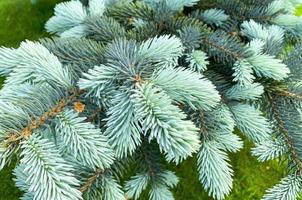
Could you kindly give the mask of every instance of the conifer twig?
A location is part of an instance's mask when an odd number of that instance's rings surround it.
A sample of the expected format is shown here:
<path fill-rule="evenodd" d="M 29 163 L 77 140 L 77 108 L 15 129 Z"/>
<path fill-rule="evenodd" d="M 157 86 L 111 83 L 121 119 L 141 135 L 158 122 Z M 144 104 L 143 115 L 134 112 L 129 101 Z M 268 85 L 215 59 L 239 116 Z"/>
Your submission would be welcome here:
<path fill-rule="evenodd" d="M 204 137 L 205 138 L 209 136 L 207 135 L 209 135 L 207 130 L 206 129 L 206 124 L 204 120 L 205 119 L 204 114 L 202 111 L 199 111 L 199 116 L 201 124 L 200 128 L 200 132 Z"/>
<path fill-rule="evenodd" d="M 78 89 L 73 89 L 71 90 L 70 91 L 70 95 L 59 100 L 59 102 L 38 118 L 36 119 L 33 118 L 30 123 L 19 132 L 17 133 L 12 133 L 8 134 L 11 135 L 5 140 L 3 141 L 5 142 L 7 147 L 12 146 L 9 144 L 13 143 L 18 142 L 23 139 L 27 139 L 33 132 L 35 130 L 39 128 L 43 125 L 44 125 L 47 120 L 53 118 L 60 113 L 63 109 L 63 108 L 67 106 L 69 102 L 75 101 L 75 100 L 79 94 L 80 95 L 83 91 L 77 90 Z"/>
<path fill-rule="evenodd" d="M 91 115 L 87 117 L 86 121 L 88 122 L 92 122 L 98 115 L 100 113 L 105 110 L 103 109 L 105 108 L 99 107 L 101 108 L 96 109 Z"/>
<path fill-rule="evenodd" d="M 86 182 L 83 184 L 79 190 L 79 191 L 83 193 L 83 192 L 87 191 L 89 187 L 91 187 L 94 182 L 96 181 L 99 176 L 105 172 L 105 170 L 98 168 L 92 176 L 88 178 Z"/>
<path fill-rule="evenodd" d="M 272 107 L 272 110 L 275 116 L 279 126 L 284 136 L 285 140 L 289 148 L 291 155 L 291 156 L 293 160 L 296 164 L 298 167 L 300 172 L 302 172 L 302 162 L 299 158 L 293 146 L 293 143 L 291 138 L 290 137 L 288 130 L 286 129 L 284 121 L 283 121 L 280 113 L 278 109 L 275 101 L 273 96 L 272 95 L 268 95 L 268 97 Z"/>
<path fill-rule="evenodd" d="M 242 57 L 238 54 L 226 48 L 225 47 L 215 43 L 214 42 L 207 39 L 204 39 L 203 42 L 207 43 L 207 44 L 220 50 L 226 53 L 227 54 L 228 54 L 234 58 L 238 60 L 242 59 Z"/>
<path fill-rule="evenodd" d="M 148 156 L 145 146 L 148 146 L 149 145 L 145 137 L 143 136 L 142 135 L 142 140 L 145 144 L 146 145 L 142 145 L 141 151 L 143 155 L 144 159 L 146 162 L 148 170 L 148 174 L 153 178 L 156 174 L 156 173 L 153 168 L 154 168 L 154 164 L 155 164 L 157 163 L 152 163 L 149 158 L 149 154 Z"/>
<path fill-rule="evenodd" d="M 297 100 L 302 101 L 302 95 L 300 95 L 293 93 L 289 91 L 278 91 L 276 94 L 279 96 L 283 96 L 288 98 Z"/>
<path fill-rule="evenodd" d="M 93 184 L 98 178 L 98 177 L 106 172 L 107 171 L 99 168 L 91 175 L 93 176 L 90 176 L 84 184 L 80 187 L 79 191 L 82 193 L 86 192 Z M 125 193 L 124 198 L 125 196 L 125 200 L 128 200 L 129 199 Z"/>

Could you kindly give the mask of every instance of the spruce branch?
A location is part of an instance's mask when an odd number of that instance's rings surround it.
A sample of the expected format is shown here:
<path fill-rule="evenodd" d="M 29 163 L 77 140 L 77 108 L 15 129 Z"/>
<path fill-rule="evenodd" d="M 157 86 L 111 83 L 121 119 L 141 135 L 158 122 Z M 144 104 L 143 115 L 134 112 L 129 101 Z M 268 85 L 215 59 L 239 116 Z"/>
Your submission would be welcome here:
<path fill-rule="evenodd" d="M 230 168 L 229 159 L 226 153 L 220 149 L 218 144 L 214 141 L 204 141 L 202 145 L 200 150 L 197 155 L 197 162 L 199 174 L 199 178 L 204 187 L 211 195 L 217 199 L 224 199 L 224 197 L 230 193 L 232 186 L 232 181 L 233 170 Z"/>
<path fill-rule="evenodd" d="M 203 140 L 207 139 L 209 135 L 209 134 L 206 128 L 207 126 L 206 127 L 205 117 L 203 111 L 199 111 L 200 128 L 200 134 L 202 134 Z"/>
<path fill-rule="evenodd" d="M 0 93 L 0 169 L 10 160 L 13 154 L 18 152 L 21 160 L 15 171 L 17 185 L 24 193 L 23 199 L 63 200 L 67 199 L 112 200 L 139 199 L 144 190 L 148 190 L 150 200 L 175 200 L 170 189 L 179 182 L 175 173 L 164 168 L 164 163 L 173 161 L 177 164 L 196 153 L 199 178 L 203 186 L 214 199 L 224 199 L 232 189 L 233 173 L 227 153 L 239 151 L 243 145 L 241 138 L 233 132 L 236 127 L 256 144 L 253 153 L 262 162 L 288 153 L 289 169 L 286 177 L 263 197 L 267 200 L 295 199 L 302 188 L 301 181 L 302 163 L 301 136 L 302 120 L 301 43 L 297 44 L 289 55 L 280 55 L 287 42 L 299 41 L 302 34 L 301 18 L 294 16 L 294 7 L 301 1 L 269 0 L 210 0 L 206 2 L 195 0 L 73 0 L 56 5 L 54 16 L 46 24 L 47 30 L 61 38 L 40 40 L 40 42 L 23 42 L 18 49 L 0 48 L 0 75 L 8 76 Z M 137 165 L 129 180 L 125 180 L 124 192 L 119 184 L 120 178 L 125 178 L 125 166 Z M 268 105 L 270 113 L 263 113 L 260 109 Z"/>
<path fill-rule="evenodd" d="M 100 169 L 96 169 L 94 174 L 88 178 L 84 184 L 83 183 L 79 190 L 80 192 L 85 193 L 83 192 L 87 191 L 88 188 L 92 186 L 93 183 L 97 180 L 99 176 L 105 172 L 105 171 L 106 170 L 102 169 L 98 168 Z"/>
<path fill-rule="evenodd" d="M 239 15 L 233 12 L 230 14 L 234 17 L 239 17 L 237 18 L 241 21 L 244 21 L 248 19 L 251 19 L 257 21 L 269 21 L 273 19 L 274 17 L 275 16 L 269 15 L 256 16 L 248 17 L 244 16 L 240 15 L 242 16 L 237 16 Z"/>
<path fill-rule="evenodd" d="M 291 153 L 291 157 L 296 164 L 299 170 L 299 172 L 302 172 L 302 162 L 299 157 L 293 145 L 293 143 L 292 139 L 289 134 L 289 132 L 285 126 L 285 123 L 282 118 L 276 102 L 275 99 L 275 95 L 273 94 L 268 94 L 268 98 L 272 107 L 272 110 L 274 115 L 282 132 L 284 136 L 286 144 L 287 144 L 290 152 Z"/>
<path fill-rule="evenodd" d="M 21 142 L 21 150 L 22 148 L 20 164 L 25 166 L 23 172 L 27 177 L 25 180 L 26 184 L 28 184 L 28 192 L 33 193 L 34 199 L 57 199 L 64 200 L 62 199 L 78 200 L 82 199 L 81 192 L 76 188 L 79 186 L 79 182 L 74 176 L 74 168 L 65 160 L 61 156 L 56 148 L 54 143 L 49 141 L 48 139 L 44 139 L 41 135 L 36 133 L 31 135 L 27 140 Z M 34 173 L 37 176 L 33 176 Z"/>
<path fill-rule="evenodd" d="M 102 169 L 91 170 L 91 169 L 86 167 L 82 168 L 80 166 L 79 170 L 83 170 L 83 174 L 85 174 L 85 177 L 80 179 L 82 179 L 82 183 L 80 187 L 79 186 L 79 191 L 81 191 L 84 199 L 90 199 L 113 200 L 123 200 L 127 199 L 125 193 L 123 192 L 121 187 L 116 179 L 118 175 L 114 170 L 118 167 L 123 167 L 122 165 L 126 163 L 120 163 L 120 166 L 118 163 L 114 163 L 110 168 Z"/>
<path fill-rule="evenodd" d="M 150 151 L 148 151 L 148 147 L 151 148 L 150 144 L 148 144 L 148 139 L 144 136 L 142 136 L 142 140 L 144 144 L 141 148 L 141 152 L 143 156 L 143 158 L 147 166 L 147 172 L 150 177 L 153 178 L 156 176 L 156 170 L 159 166 L 159 160 L 157 159 L 154 160 L 154 158 L 150 153 Z"/>
<path fill-rule="evenodd" d="M 89 122 L 93 122 L 97 117 L 100 113 L 104 112 L 104 108 L 102 107 L 98 108 L 91 114 L 91 115 L 87 117 L 86 121 Z"/>
<path fill-rule="evenodd" d="M 107 141 L 109 139 L 102 134 L 101 130 L 91 123 L 86 121 L 86 117 L 80 117 L 78 113 L 72 110 L 68 109 L 64 109 L 61 113 L 56 116 L 57 123 L 55 129 L 58 137 L 62 143 L 66 146 L 65 149 L 66 153 L 73 155 L 76 160 L 80 163 L 93 169 L 100 168 L 102 169 L 109 168 L 114 161 L 114 155 L 113 151 Z"/>
<path fill-rule="evenodd" d="M 139 171 L 126 182 L 125 186 L 126 194 L 131 198 L 137 200 L 142 192 L 149 186 L 150 188 L 149 197 L 151 200 L 155 200 L 162 197 L 165 199 L 173 199 L 173 195 L 169 189 L 173 187 L 178 183 L 178 179 L 176 175 L 172 172 L 164 169 L 162 164 L 161 159 L 155 156 L 158 151 L 154 148 L 153 144 L 148 144 L 148 139 L 143 135 L 142 140 L 143 144 L 139 152 L 138 157 L 139 162 L 143 165 L 138 167 Z"/>
<path fill-rule="evenodd" d="M 234 103 L 229 105 L 232 114 L 237 126 L 237 128 L 251 140 L 256 143 L 267 140 L 271 137 L 272 129 L 269 122 L 267 118 L 263 117 L 261 111 L 255 108 L 255 107 L 248 104 L 240 103 Z"/>
<path fill-rule="evenodd" d="M 243 57 L 239 54 L 235 52 L 234 52 L 230 49 L 222 45 L 218 45 L 220 44 L 214 42 L 214 41 L 207 39 L 203 39 L 202 41 L 209 45 L 222 51 L 228 55 L 229 55 L 235 59 L 238 60 L 242 59 Z"/>
<path fill-rule="evenodd" d="M 278 90 L 273 93 L 278 96 L 283 96 L 283 97 L 299 101 L 302 101 L 302 95 L 296 94 L 290 91 L 286 90 Z"/>
<path fill-rule="evenodd" d="M 83 93 L 83 91 L 81 90 L 75 89 L 71 89 L 69 95 L 59 100 L 59 102 L 42 115 L 36 119 L 32 119 L 30 123 L 19 132 L 17 133 L 8 133 L 8 138 L 4 140 L 5 145 L 8 147 L 12 145 L 12 143 L 18 143 L 22 140 L 24 139 L 28 139 L 31 134 L 37 129 L 44 125 L 47 121 L 47 120 L 52 119 L 57 116 L 60 112 L 62 112 L 65 107 L 71 102 L 75 101 L 79 95 Z"/>
<path fill-rule="evenodd" d="M 263 200 L 280 200 L 284 199 L 291 200 L 295 200 L 298 198 L 301 191 L 301 175 L 299 174 L 289 174 L 289 175 L 283 178 L 282 179 L 278 184 L 268 190 L 262 199 Z"/>
<path fill-rule="evenodd" d="M 141 122 L 145 135 L 148 134 L 150 140 L 155 139 L 158 143 L 161 151 L 165 153 L 167 161 L 174 161 L 178 163 L 185 158 L 189 156 L 199 148 L 200 144 L 197 135 L 197 129 L 191 121 L 185 119 L 185 115 L 177 106 L 173 105 L 171 100 L 167 94 L 166 94 L 158 88 L 151 84 L 144 84 L 138 85 L 132 96 L 136 114 Z M 171 113 L 168 117 L 165 113 Z M 163 143 L 160 139 L 164 139 Z"/>

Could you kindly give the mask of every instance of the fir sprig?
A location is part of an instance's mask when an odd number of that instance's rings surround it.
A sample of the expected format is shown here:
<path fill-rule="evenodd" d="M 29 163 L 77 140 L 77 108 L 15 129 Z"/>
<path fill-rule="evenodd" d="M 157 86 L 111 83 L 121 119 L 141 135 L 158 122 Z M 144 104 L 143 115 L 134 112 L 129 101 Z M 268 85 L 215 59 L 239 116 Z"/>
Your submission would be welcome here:
<path fill-rule="evenodd" d="M 302 1 L 298 0 L 261 0 L 231 1 L 211 0 L 207 2 L 195 0 L 121 0 L 74 0 L 60 3 L 56 6 L 54 15 L 46 24 L 46 30 L 58 38 L 43 39 L 38 42 L 24 41 L 18 49 L 0 47 L 0 74 L 7 77 L 0 94 L 0 169 L 15 155 L 21 157 L 14 172 L 16 184 L 24 193 L 23 199 L 41 199 L 50 200 L 80 199 L 123 200 L 128 198 L 139 199 L 143 191 L 147 191 L 151 200 L 174 200 L 171 190 L 180 181 L 175 173 L 165 168 L 166 163 L 178 164 L 196 153 L 199 179 L 206 191 L 215 199 L 224 199 L 232 190 L 233 172 L 227 153 L 239 151 L 243 145 L 241 138 L 233 131 L 237 128 L 248 139 L 255 143 L 252 153 L 262 162 L 282 156 L 288 161 L 288 172 L 281 182 L 267 191 L 263 198 L 269 200 L 296 199 L 301 190 L 302 150 L 301 130 L 302 126 L 302 116 L 301 45 L 302 25 L 300 17 L 294 16 L 294 8 Z M 288 42 L 298 42 L 289 53 L 283 53 Z"/>

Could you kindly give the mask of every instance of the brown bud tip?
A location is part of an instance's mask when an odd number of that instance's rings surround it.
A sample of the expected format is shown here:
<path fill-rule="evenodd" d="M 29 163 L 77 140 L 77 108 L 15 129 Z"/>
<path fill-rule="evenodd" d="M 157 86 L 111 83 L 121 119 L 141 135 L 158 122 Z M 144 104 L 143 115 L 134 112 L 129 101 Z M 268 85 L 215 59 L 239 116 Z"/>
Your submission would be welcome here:
<path fill-rule="evenodd" d="M 83 112 L 85 108 L 85 104 L 84 104 L 80 102 L 75 102 L 74 105 L 74 110 L 79 113 Z"/>

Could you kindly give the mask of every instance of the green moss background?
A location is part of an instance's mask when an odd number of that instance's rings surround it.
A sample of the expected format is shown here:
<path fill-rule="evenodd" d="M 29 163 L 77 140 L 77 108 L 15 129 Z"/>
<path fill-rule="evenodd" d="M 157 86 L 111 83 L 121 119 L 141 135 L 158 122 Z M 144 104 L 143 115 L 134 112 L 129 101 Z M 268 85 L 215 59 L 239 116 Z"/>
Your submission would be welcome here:
<path fill-rule="evenodd" d="M 0 0 L 0 45 L 11 46 L 17 46 L 22 41 L 26 39 L 34 40 L 47 35 L 44 30 L 44 24 L 48 18 L 52 15 L 54 5 L 61 0 L 39 0 L 37 4 L 33 5 L 30 4 L 30 0 Z"/>
<path fill-rule="evenodd" d="M 0 0 L 0 46 L 14 47 L 18 46 L 20 42 L 26 39 L 35 40 L 42 37 L 48 36 L 44 30 L 44 24 L 48 18 L 52 15 L 54 5 L 61 0 L 40 0 L 34 5 L 30 4 L 30 0 Z M 261 198 L 266 188 L 270 187 L 277 183 L 283 175 L 278 161 L 274 161 L 263 163 L 259 163 L 250 153 L 251 144 L 246 142 L 245 147 L 242 151 L 231 155 L 231 160 L 235 174 L 233 191 L 227 200 L 256 200 Z M 210 199 L 199 184 L 195 157 L 187 160 L 179 166 L 171 166 L 170 168 L 176 171 L 180 179 L 180 184 L 173 190 L 177 200 L 208 200 Z M 19 198 L 21 194 L 19 190 L 14 185 L 12 171 L 14 164 L 12 164 L 0 172 L 0 200 L 15 200 Z M 302 7 L 300 7 L 297 12 L 302 14 Z M 146 197 L 142 197 L 142 200 L 148 199 Z M 0 84 L 4 80 L 0 78 Z"/>

